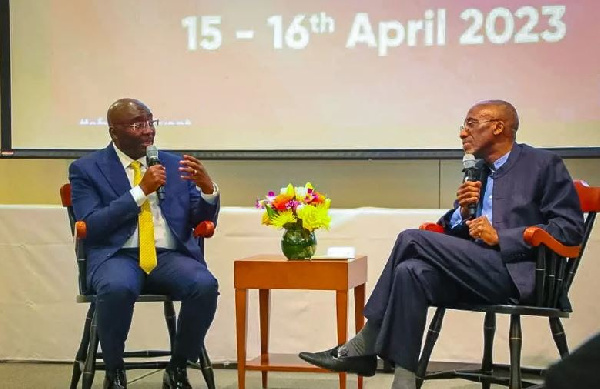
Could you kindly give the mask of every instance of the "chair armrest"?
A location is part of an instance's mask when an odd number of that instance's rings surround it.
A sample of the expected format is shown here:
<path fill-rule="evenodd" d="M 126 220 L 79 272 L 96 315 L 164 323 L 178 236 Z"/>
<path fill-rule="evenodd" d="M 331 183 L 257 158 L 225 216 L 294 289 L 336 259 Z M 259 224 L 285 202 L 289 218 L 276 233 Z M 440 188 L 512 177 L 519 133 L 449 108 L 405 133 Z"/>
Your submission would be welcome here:
<path fill-rule="evenodd" d="M 87 224 L 83 221 L 77 221 L 75 224 L 74 238 L 77 239 L 85 239 L 87 236 Z"/>
<path fill-rule="evenodd" d="M 443 233 L 445 232 L 443 227 L 440 225 L 436 223 L 431 222 L 422 223 L 419 227 L 420 230 L 425 230 L 434 232 Z"/>
<path fill-rule="evenodd" d="M 581 248 L 580 246 L 567 246 L 561 243 L 550 235 L 548 232 L 537 226 L 533 226 L 526 228 L 523 234 L 523 238 L 525 242 L 534 247 L 538 247 L 541 243 L 557 254 L 563 257 L 571 258 L 575 258 L 579 256 Z"/>
<path fill-rule="evenodd" d="M 80 294 L 84 295 L 88 293 L 87 282 L 87 259 L 85 255 L 84 245 L 84 240 L 87 236 L 87 224 L 83 221 L 77 221 L 74 226 L 73 236 L 74 240 L 74 247 L 76 255 L 78 270 L 78 278 Z"/>
<path fill-rule="evenodd" d="M 194 232 L 194 237 L 210 238 L 214 235 L 215 227 L 214 223 L 211 221 L 201 221 L 195 228 L 193 234 Z"/>
<path fill-rule="evenodd" d="M 78 261 L 84 261 L 86 260 L 83 248 L 83 241 L 87 236 L 87 226 L 86 222 L 82 221 L 77 221 L 74 226 L 73 236 L 74 242 L 74 247 L 76 255 Z"/>

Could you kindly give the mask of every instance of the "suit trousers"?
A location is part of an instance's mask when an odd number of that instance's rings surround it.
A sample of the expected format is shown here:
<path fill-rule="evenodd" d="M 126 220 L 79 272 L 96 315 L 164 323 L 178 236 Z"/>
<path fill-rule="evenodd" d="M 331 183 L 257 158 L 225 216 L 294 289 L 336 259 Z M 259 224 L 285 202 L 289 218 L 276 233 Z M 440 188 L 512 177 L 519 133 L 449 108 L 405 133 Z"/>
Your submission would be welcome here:
<path fill-rule="evenodd" d="M 123 356 L 125 343 L 132 319 L 135 302 L 139 294 L 164 294 L 182 302 L 177 322 L 176 342 L 172 358 L 179 361 L 196 360 L 203 345 L 205 335 L 213 320 L 217 305 L 218 287 L 217 281 L 204 264 L 179 252 L 171 250 L 158 250 L 157 267 L 147 274 L 139 267 L 138 249 L 122 249 L 99 266 L 90 278 L 90 286 L 97 296 L 96 305 L 99 338 L 107 370 L 122 369 L 124 364 Z"/>
<path fill-rule="evenodd" d="M 377 339 L 376 350 L 378 355 L 410 371 L 416 370 L 426 323 L 427 310 L 430 305 L 450 305 L 457 302 L 484 303 L 503 303 L 514 302 L 518 297 L 518 292 L 503 262 L 499 251 L 483 243 L 423 230 L 406 230 L 399 234 L 389 258 L 365 307 L 364 313 L 366 318 L 380 324 L 381 328 Z"/>

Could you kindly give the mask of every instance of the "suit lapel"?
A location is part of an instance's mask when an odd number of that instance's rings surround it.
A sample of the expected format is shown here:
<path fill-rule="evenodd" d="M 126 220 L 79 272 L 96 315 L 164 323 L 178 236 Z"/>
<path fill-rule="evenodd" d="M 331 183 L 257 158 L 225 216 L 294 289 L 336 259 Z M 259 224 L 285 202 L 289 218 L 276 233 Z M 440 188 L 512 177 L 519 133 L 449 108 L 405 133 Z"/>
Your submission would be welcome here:
<path fill-rule="evenodd" d="M 98 159 L 97 164 L 101 173 L 103 174 L 110 185 L 117 195 L 120 196 L 131 189 L 131 186 L 127 177 L 124 169 L 111 143 L 105 150 L 101 157 Z"/>

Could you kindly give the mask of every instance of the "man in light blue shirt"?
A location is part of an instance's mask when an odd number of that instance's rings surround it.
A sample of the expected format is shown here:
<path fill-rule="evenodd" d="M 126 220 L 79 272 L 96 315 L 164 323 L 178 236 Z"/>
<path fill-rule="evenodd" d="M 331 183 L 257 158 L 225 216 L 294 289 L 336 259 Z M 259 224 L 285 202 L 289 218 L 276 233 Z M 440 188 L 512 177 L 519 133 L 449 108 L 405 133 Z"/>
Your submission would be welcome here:
<path fill-rule="evenodd" d="M 561 159 L 550 152 L 515 142 L 519 121 L 516 109 L 507 101 L 491 100 L 475 104 L 468 112 L 459 131 L 464 152 L 483 160 L 487 167 L 480 181 L 465 181 L 459 186 L 454 209 L 449 210 L 438 223 L 443 233 L 421 230 L 405 230 L 399 234 L 381 275 L 365 307 L 364 314 L 368 320 L 363 330 L 345 344 L 320 352 L 302 352 L 299 357 L 317 366 L 339 372 L 351 372 L 367 376 L 375 374 L 377 355 L 396 364 L 392 389 L 415 389 L 416 370 L 426 323 L 427 310 L 430 305 L 446 306 L 462 302 L 493 304 L 527 302 L 532 298 L 535 284 L 535 263 L 532 249 L 523 240 L 523 233 L 528 226 L 536 225 L 566 245 L 579 245 L 583 235 L 583 217 L 574 185 Z M 472 219 L 470 209 L 477 204 L 481 206 Z"/>

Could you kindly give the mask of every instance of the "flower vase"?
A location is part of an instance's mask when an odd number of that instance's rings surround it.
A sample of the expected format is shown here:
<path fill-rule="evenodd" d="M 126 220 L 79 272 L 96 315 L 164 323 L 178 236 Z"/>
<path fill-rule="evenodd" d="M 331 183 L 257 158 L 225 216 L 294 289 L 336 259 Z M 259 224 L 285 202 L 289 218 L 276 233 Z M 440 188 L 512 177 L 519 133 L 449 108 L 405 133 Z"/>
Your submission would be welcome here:
<path fill-rule="evenodd" d="M 316 238 L 314 232 L 301 227 L 294 227 L 286 229 L 281 241 L 281 247 L 284 255 L 290 260 L 308 260 L 315 254 L 316 246 Z"/>

